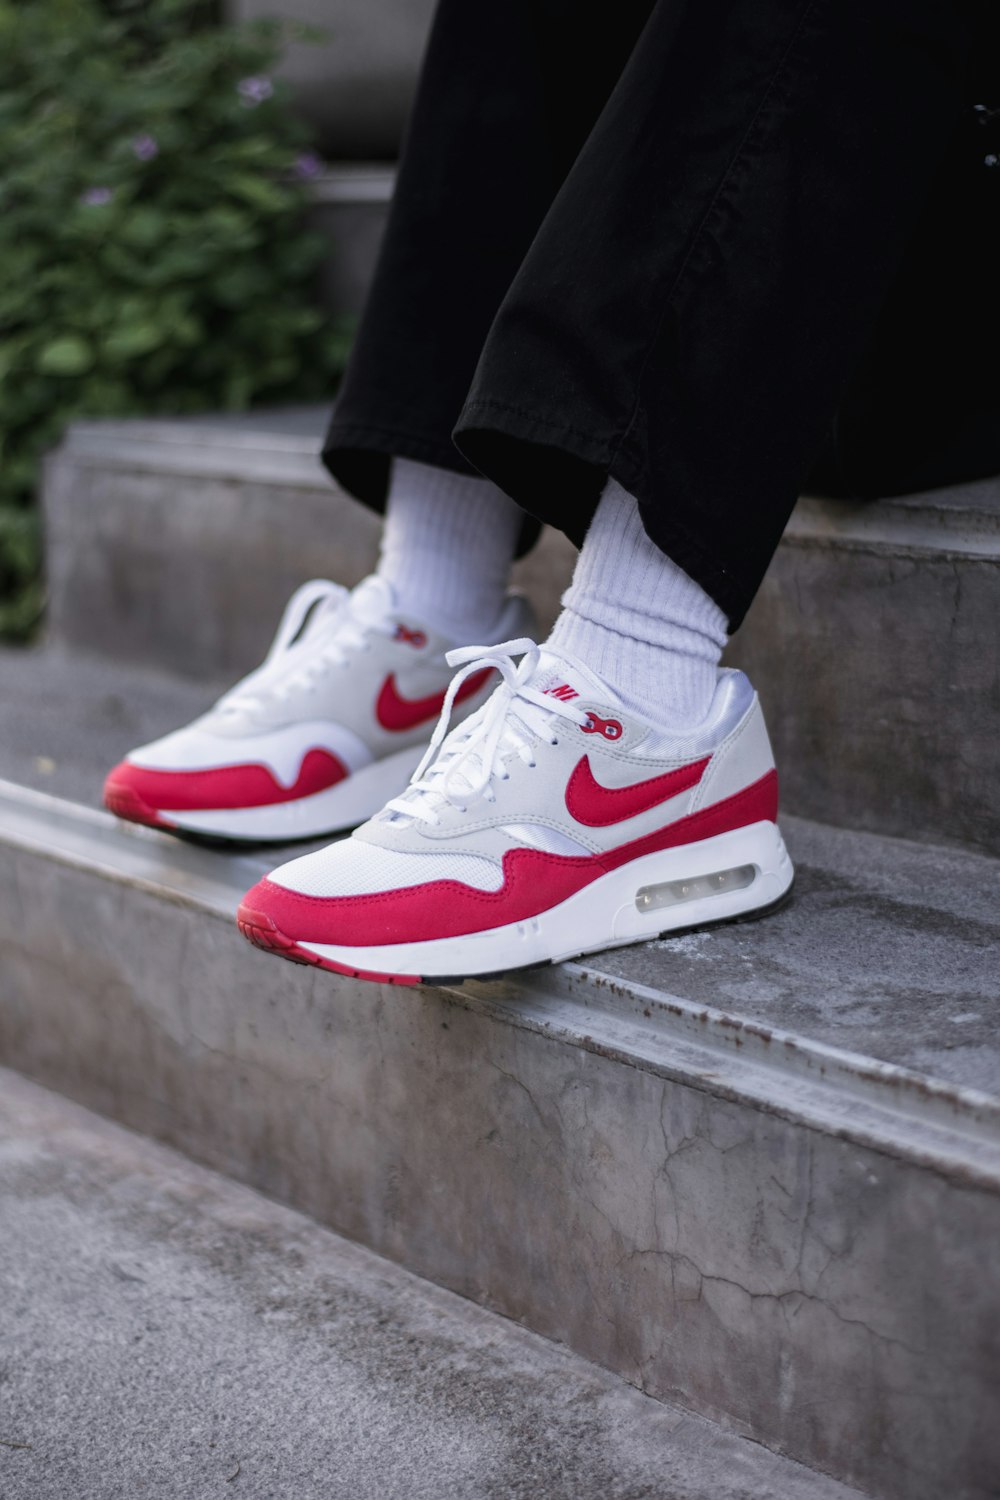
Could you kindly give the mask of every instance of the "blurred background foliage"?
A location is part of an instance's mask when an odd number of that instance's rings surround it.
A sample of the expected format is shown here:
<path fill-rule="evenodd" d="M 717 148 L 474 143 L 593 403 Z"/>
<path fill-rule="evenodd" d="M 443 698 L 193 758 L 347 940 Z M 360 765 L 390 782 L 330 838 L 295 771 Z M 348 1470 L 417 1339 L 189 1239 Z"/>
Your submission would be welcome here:
<path fill-rule="evenodd" d="M 0 637 L 25 637 L 40 614 L 39 535 L 34 505 L 41 458 L 70 419 L 230 409 L 328 394 L 346 356 L 345 335 L 319 308 L 315 274 L 330 245 L 306 226 L 307 182 L 320 168 L 304 129 L 271 74 L 287 35 L 279 25 L 223 26 L 206 0 L 0 0 Z"/>

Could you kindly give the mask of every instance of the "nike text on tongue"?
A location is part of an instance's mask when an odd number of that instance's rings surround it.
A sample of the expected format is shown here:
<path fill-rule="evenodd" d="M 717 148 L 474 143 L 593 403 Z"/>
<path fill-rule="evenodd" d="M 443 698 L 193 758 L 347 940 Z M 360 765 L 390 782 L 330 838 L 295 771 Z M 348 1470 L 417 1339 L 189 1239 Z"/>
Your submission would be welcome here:
<path fill-rule="evenodd" d="M 531 686 L 543 695 L 570 703 L 579 697 L 614 705 L 617 700 L 613 689 L 582 661 L 562 651 L 557 652 L 544 645 L 540 650 L 537 665 L 532 675 Z"/>

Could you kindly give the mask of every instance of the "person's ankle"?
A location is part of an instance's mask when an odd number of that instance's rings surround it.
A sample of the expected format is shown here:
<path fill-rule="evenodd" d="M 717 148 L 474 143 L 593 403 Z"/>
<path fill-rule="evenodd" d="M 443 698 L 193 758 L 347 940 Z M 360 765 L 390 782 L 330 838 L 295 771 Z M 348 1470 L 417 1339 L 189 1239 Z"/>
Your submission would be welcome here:
<path fill-rule="evenodd" d="M 677 732 L 695 728 L 709 715 L 719 679 L 718 658 L 712 655 L 699 656 L 629 637 L 564 607 L 545 644 L 555 650 L 576 657 L 607 685 L 622 706 L 662 729 Z"/>
<path fill-rule="evenodd" d="M 485 639 L 504 608 L 510 565 L 523 516 L 518 507 L 489 481 L 397 457 L 393 466 L 378 572 L 394 589 L 401 613 L 409 613 L 463 645 Z"/>
<path fill-rule="evenodd" d="M 563 609 L 549 638 L 552 645 L 577 657 L 611 687 L 625 705 L 657 725 L 675 731 L 695 727 L 708 715 L 716 687 L 721 653 L 726 642 L 728 623 L 723 610 L 698 582 L 657 546 L 644 530 L 636 499 L 613 480 L 608 481 L 583 544 L 571 584 L 562 599 Z"/>

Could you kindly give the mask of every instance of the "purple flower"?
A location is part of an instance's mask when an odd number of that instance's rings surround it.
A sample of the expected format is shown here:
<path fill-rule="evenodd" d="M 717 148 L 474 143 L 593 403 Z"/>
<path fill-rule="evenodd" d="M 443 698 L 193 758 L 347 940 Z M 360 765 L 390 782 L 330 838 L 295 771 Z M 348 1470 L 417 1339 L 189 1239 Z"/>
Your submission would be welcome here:
<path fill-rule="evenodd" d="M 273 84 L 267 76 L 252 76 L 242 79 L 237 86 L 237 90 L 241 97 L 244 104 L 248 107 L 255 107 L 272 96 L 273 92 Z"/>
<path fill-rule="evenodd" d="M 148 161 L 154 159 L 159 153 L 159 145 L 153 136 L 145 132 L 132 140 L 132 148 L 134 155 L 141 161 Z"/>
<path fill-rule="evenodd" d="M 88 206 L 102 206 L 108 204 L 114 196 L 113 190 L 104 186 L 91 188 L 80 195 L 80 202 Z"/>
<path fill-rule="evenodd" d="M 316 177 L 322 172 L 323 164 L 320 158 L 316 153 L 310 151 L 301 154 L 295 161 L 293 169 L 296 176 L 303 180 L 310 180 Z"/>

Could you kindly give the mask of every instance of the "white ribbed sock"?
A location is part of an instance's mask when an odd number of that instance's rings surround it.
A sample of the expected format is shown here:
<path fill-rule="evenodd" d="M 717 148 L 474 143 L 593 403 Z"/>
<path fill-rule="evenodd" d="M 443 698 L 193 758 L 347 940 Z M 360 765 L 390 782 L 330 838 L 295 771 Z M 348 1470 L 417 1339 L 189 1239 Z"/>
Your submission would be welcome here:
<path fill-rule="evenodd" d="M 491 482 L 398 457 L 393 460 L 380 557 L 376 572 L 393 586 L 400 608 L 463 644 L 479 643 L 498 619 L 504 604 L 510 567 L 523 516 L 519 507 Z"/>
<path fill-rule="evenodd" d="M 697 725 L 708 713 L 716 686 L 720 654 L 727 640 L 727 617 L 713 599 L 686 573 L 653 543 L 643 528 L 635 498 L 613 480 L 608 481 L 580 552 L 570 587 L 562 597 L 563 609 L 549 637 L 549 645 L 577 656 L 613 689 L 624 705 L 658 726 L 674 729 Z"/>

